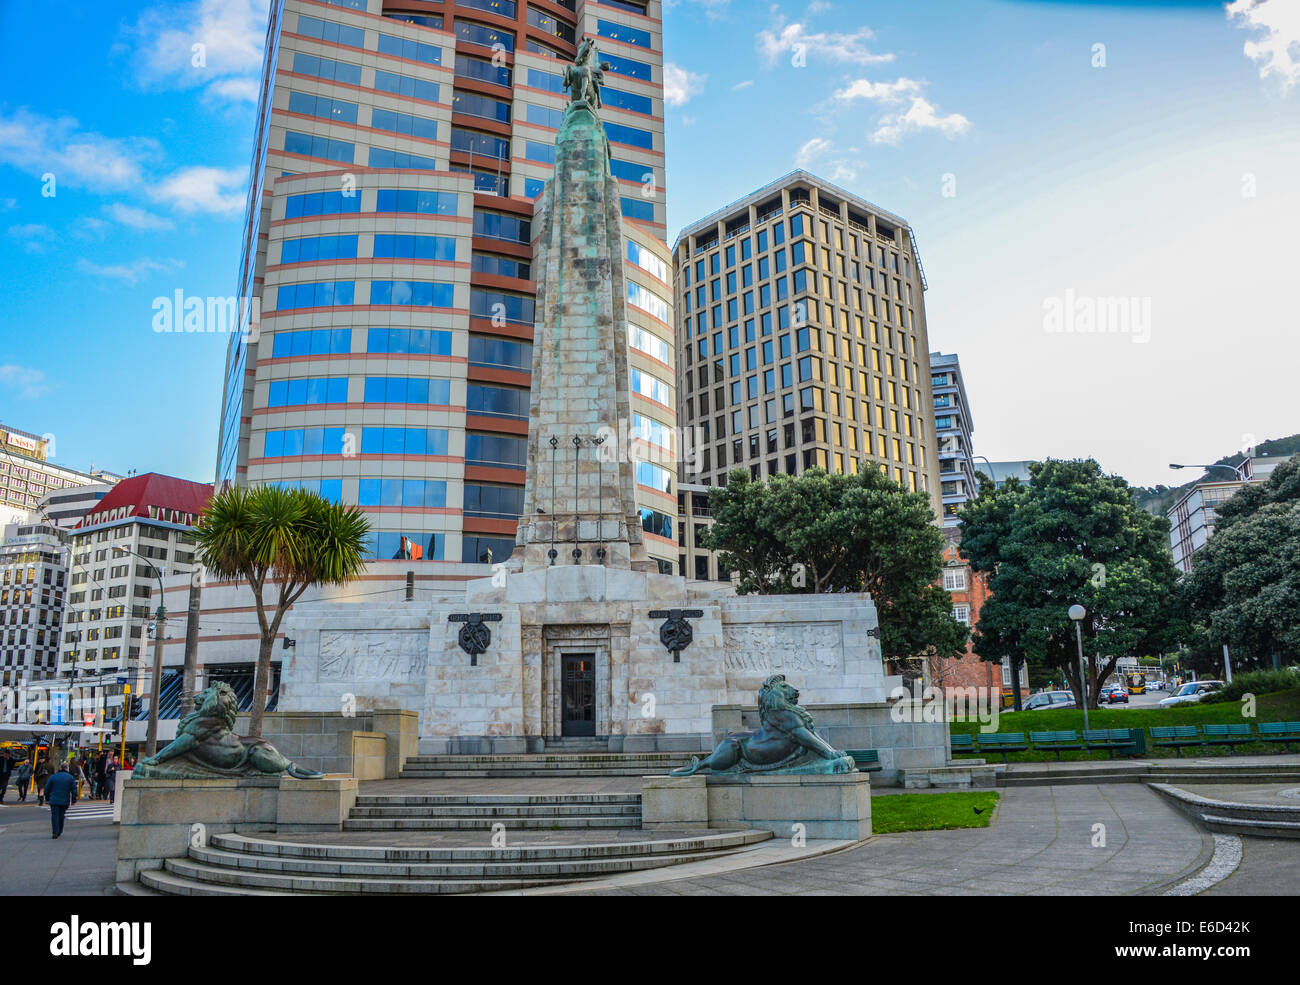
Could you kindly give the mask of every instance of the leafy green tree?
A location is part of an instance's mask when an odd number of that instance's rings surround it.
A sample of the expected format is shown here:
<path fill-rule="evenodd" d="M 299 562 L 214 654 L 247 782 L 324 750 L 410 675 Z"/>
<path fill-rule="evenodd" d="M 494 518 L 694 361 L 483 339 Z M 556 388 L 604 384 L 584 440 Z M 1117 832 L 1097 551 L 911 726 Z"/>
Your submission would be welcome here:
<path fill-rule="evenodd" d="M 778 474 L 765 482 L 752 481 L 745 469 L 732 470 L 727 486 L 711 490 L 710 505 L 714 520 L 706 545 L 721 552 L 720 563 L 739 575 L 740 594 L 817 593 L 840 591 L 869 591 L 878 610 L 884 659 L 903 660 L 936 655 L 946 657 L 962 655 L 967 637 L 966 627 L 952 618 L 951 596 L 937 584 L 942 568 L 943 535 L 935 524 L 930 499 L 924 494 L 907 492 L 876 469 L 867 469 L 856 475 L 830 474 L 815 467 L 796 477 Z"/>
<path fill-rule="evenodd" d="M 986 484 L 959 514 L 963 524 L 960 551 L 976 571 L 987 572 L 990 596 L 983 604 L 974 635 L 974 649 L 983 659 L 1047 665 L 1064 676 L 1079 699 L 1081 695 L 1075 632 L 1067 610 L 1076 602 L 1087 608 L 1083 629 L 1088 701 L 1095 707 L 1098 684 L 1111 674 L 1119 657 L 1158 654 L 1175 643 L 1186 628 L 1175 594 L 1177 575 L 1168 546 L 1168 521 L 1137 508 L 1124 479 L 1103 474 L 1096 460 L 1052 461 L 1031 464 L 1028 485 L 1012 480 L 1000 491 Z"/>
<path fill-rule="evenodd" d="M 244 580 L 254 592 L 260 638 L 249 730 L 250 737 L 260 737 L 268 689 L 272 648 L 284 615 L 310 586 L 347 584 L 365 570 L 365 543 L 370 523 L 356 506 L 343 506 L 302 490 L 287 490 L 277 486 L 230 487 L 218 492 L 203 510 L 195 529 L 198 556 L 206 571 L 223 580 Z M 263 597 L 268 583 L 276 587 L 274 600 L 270 607 Z"/>
<path fill-rule="evenodd" d="M 1300 652 L 1300 455 L 1280 464 L 1266 481 L 1247 485 L 1218 507 L 1215 533 L 1193 557 L 1193 567 L 1180 586 L 1182 595 L 1214 647 L 1229 644 L 1235 665 L 1246 667 L 1271 665 L 1275 654 L 1293 656 Z"/>

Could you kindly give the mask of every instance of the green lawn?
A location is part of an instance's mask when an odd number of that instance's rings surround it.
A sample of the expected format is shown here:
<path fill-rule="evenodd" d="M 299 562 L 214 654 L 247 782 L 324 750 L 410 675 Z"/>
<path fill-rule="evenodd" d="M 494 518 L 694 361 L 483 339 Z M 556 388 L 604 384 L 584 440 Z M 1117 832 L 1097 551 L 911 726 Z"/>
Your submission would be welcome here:
<path fill-rule="evenodd" d="M 993 791 L 930 794 L 897 794 L 874 796 L 871 801 L 872 815 L 872 832 L 878 834 L 911 831 L 988 827 L 992 820 L 1000 795 Z"/>
<path fill-rule="evenodd" d="M 1168 708 L 1134 708 L 1122 705 L 1089 710 L 1089 727 L 1094 728 L 1148 728 L 1157 726 L 1249 723 L 1256 726 L 1259 722 L 1300 720 L 1300 688 L 1258 696 L 1255 719 L 1243 719 L 1241 702 L 1213 704 L 1192 703 Z M 1083 712 L 1079 708 L 1023 712 L 1001 712 L 997 732 L 1022 732 L 1054 730 L 1083 730 Z M 1183 755 L 1211 756 L 1284 754 L 1288 751 L 1283 743 L 1259 743 L 1232 747 L 1192 747 L 1183 749 Z M 1031 750 L 1027 752 L 1008 754 L 1008 762 L 1056 761 L 1057 756 L 1052 751 Z M 1098 750 L 1090 752 L 1061 752 L 1061 761 L 1108 759 L 1107 751 Z M 980 724 L 977 720 L 950 723 L 952 734 L 979 734 Z M 1154 748 L 1148 745 L 1147 756 L 1171 756 L 1175 751 L 1167 748 Z M 1001 762 L 1001 754 L 986 753 L 972 758 L 984 758 L 991 762 Z"/>

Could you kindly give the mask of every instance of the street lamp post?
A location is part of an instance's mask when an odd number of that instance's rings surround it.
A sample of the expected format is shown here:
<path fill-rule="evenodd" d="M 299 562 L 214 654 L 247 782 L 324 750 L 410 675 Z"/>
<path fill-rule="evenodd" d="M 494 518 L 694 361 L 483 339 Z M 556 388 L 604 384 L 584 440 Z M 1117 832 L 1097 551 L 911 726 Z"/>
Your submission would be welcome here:
<path fill-rule="evenodd" d="M 147 727 L 145 753 L 147 757 L 153 756 L 156 752 L 161 686 L 163 646 L 165 631 L 166 612 L 164 601 L 163 576 L 161 570 L 148 559 L 121 546 L 115 546 L 114 550 L 137 558 L 152 568 L 158 580 L 159 588 L 159 596 L 156 617 L 150 708 Z M 127 717 L 125 711 L 129 709 L 128 705 L 123 714 L 123 735 L 125 736 Z"/>
<path fill-rule="evenodd" d="M 1239 466 L 1232 466 L 1224 464 L 1194 465 L 1170 463 L 1169 467 L 1172 469 L 1197 468 L 1208 470 L 1213 468 L 1228 469 L 1234 472 L 1241 481 L 1248 481 L 1243 467 Z"/>
<path fill-rule="evenodd" d="M 1081 633 L 1081 623 L 1086 615 L 1086 610 L 1082 605 L 1074 604 L 1068 609 L 1068 615 L 1074 622 L 1076 630 L 1076 639 L 1078 651 L 1080 682 L 1080 694 L 1083 710 L 1085 732 L 1089 729 L 1088 710 L 1087 703 L 1088 699 L 1084 657 L 1082 648 Z"/>

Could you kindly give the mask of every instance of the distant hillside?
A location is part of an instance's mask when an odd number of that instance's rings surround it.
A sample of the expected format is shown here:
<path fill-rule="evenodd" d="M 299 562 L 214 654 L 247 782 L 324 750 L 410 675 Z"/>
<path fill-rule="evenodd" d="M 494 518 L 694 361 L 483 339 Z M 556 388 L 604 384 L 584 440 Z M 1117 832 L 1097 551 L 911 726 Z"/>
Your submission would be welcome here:
<path fill-rule="evenodd" d="M 1195 485 L 1211 475 L 1217 478 L 1229 478 L 1227 471 L 1215 469 L 1212 473 L 1203 473 L 1185 484 L 1175 487 L 1160 485 L 1152 487 L 1131 487 L 1138 506 L 1154 514 L 1163 515 L 1184 495 Z M 1288 437 L 1268 440 L 1257 444 L 1254 449 L 1255 457 L 1290 456 L 1300 453 L 1300 433 Z M 1237 466 L 1246 458 L 1241 453 L 1235 453 L 1217 460 L 1214 464 Z"/>

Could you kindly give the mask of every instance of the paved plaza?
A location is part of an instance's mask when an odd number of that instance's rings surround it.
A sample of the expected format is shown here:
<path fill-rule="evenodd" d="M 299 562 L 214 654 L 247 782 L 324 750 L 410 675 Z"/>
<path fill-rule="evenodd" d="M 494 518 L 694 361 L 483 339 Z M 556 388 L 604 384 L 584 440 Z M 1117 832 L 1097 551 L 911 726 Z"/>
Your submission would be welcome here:
<path fill-rule="evenodd" d="M 1142 783 L 1078 784 L 1007 788 L 989 828 L 879 835 L 856 847 L 814 842 L 798 853 L 782 838 L 722 859 L 556 887 L 520 891 L 525 894 L 568 893 L 610 895 L 1155 895 L 1175 891 L 1195 874 L 1213 874 L 1206 895 L 1274 895 L 1291 893 L 1300 881 L 1300 839 L 1227 838 L 1241 849 L 1241 864 L 1222 872 L 1223 851 L 1213 867 L 1217 839 Z M 60 841 L 50 839 L 48 812 L 35 806 L 0 806 L 0 892 L 6 895 L 95 895 L 112 893 L 116 827 L 89 804 L 72 815 Z M 500 780 L 448 779 L 421 781 L 377 781 L 365 784 L 368 792 L 464 794 L 576 792 L 632 792 L 639 787 L 635 777 Z M 488 844 L 491 832 L 348 832 L 311 838 L 320 843 L 414 847 Z M 641 831 L 542 831 L 509 832 L 509 844 L 609 843 L 644 836 Z M 1266 798 L 1282 791 L 1272 785 L 1226 785 L 1194 789 L 1208 795 Z M 301 840 L 287 835 L 269 835 L 281 841 Z M 894 795 L 886 788 L 875 793 L 878 798 Z"/>

